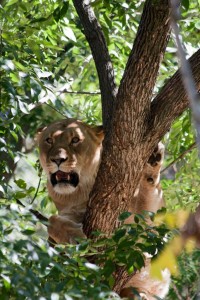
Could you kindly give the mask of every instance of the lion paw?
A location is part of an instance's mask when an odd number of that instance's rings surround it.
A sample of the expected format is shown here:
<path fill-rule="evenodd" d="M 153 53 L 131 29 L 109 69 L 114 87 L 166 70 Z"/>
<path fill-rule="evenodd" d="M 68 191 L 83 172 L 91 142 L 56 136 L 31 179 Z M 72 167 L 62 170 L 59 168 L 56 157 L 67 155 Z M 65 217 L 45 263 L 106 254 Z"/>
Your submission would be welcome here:
<path fill-rule="evenodd" d="M 153 167 L 158 166 L 156 165 L 161 165 L 164 159 L 164 149 L 165 149 L 164 145 L 160 142 L 159 142 L 157 147 L 155 148 L 148 161 L 148 165 L 149 164 Z"/>
<path fill-rule="evenodd" d="M 143 182 L 147 182 L 148 184 L 156 186 L 159 183 L 160 179 L 160 172 L 161 168 L 164 158 L 164 146 L 160 141 L 158 145 L 156 148 L 155 148 L 149 159 L 144 168 L 142 178 L 143 178 Z"/>
<path fill-rule="evenodd" d="M 54 215 L 49 218 L 49 220 L 48 233 L 51 239 L 52 239 L 58 244 L 64 244 L 68 243 L 72 244 L 76 243 L 76 239 L 79 238 L 85 238 L 85 236 L 82 230 L 82 224 L 79 224 L 75 223 L 64 216 Z"/>

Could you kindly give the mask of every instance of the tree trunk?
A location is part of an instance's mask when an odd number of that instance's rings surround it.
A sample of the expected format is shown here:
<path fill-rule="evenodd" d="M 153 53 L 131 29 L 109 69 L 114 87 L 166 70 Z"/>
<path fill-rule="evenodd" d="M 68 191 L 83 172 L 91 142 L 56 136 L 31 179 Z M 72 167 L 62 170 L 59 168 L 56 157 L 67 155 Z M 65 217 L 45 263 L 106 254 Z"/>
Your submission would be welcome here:
<path fill-rule="evenodd" d="M 140 178 L 144 165 L 159 141 L 170 127 L 174 119 L 181 114 L 188 105 L 188 100 L 182 84 L 179 72 L 174 75 L 163 88 L 159 95 L 151 102 L 153 89 L 155 85 L 160 63 L 164 55 L 170 32 L 170 9 L 168 0 L 160 0 L 156 1 L 146 0 L 137 35 L 116 97 L 116 87 L 114 83 L 113 70 L 103 33 L 90 6 L 89 0 L 73 0 L 76 9 L 84 28 L 86 37 L 91 48 L 97 69 L 102 97 L 103 122 L 105 131 L 102 160 L 95 185 L 91 194 L 84 222 L 84 231 L 87 236 L 91 236 L 92 231 L 99 230 L 109 234 L 119 225 L 118 217 L 122 212 L 127 210 L 132 199 Z M 200 90 L 200 52 L 198 51 L 190 60 L 197 87 Z M 115 276 L 115 291 L 119 292 L 125 283 L 130 278 L 123 269 L 119 269 Z"/>
<path fill-rule="evenodd" d="M 127 209 L 133 197 L 135 189 L 139 181 L 144 164 L 152 152 L 155 142 L 149 146 L 144 138 L 148 128 L 148 120 L 150 115 L 151 99 L 160 63 L 167 44 L 170 29 L 169 22 L 169 5 L 167 0 L 154 2 L 150 0 L 146 2 L 140 23 L 138 33 L 125 70 L 114 106 L 112 117 L 110 124 L 110 129 L 105 138 L 102 161 L 97 180 L 92 193 L 86 215 L 84 229 L 89 236 L 92 231 L 99 229 L 110 234 L 118 225 L 118 216 Z"/>

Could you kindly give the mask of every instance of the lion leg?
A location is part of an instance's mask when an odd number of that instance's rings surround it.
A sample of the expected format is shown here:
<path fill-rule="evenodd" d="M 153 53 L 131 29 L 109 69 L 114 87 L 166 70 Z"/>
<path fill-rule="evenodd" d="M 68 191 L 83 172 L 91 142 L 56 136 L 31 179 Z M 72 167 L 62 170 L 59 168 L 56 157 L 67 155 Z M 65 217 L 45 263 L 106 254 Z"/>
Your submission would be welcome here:
<path fill-rule="evenodd" d="M 164 145 L 160 142 L 153 152 L 145 166 L 142 174 L 140 182 L 138 187 L 137 192 L 133 200 L 133 212 L 140 213 L 144 210 L 148 211 L 155 212 L 162 207 L 165 206 L 163 197 L 163 193 L 160 184 L 160 171 L 163 163 L 164 157 Z"/>
<path fill-rule="evenodd" d="M 160 280 L 155 279 L 150 277 L 150 264 L 146 263 L 148 265 L 141 269 L 141 271 L 135 274 L 132 278 L 122 290 L 120 294 L 121 297 L 126 297 L 129 299 L 137 299 L 154 300 L 158 297 L 162 299 L 164 299 L 164 298 L 168 292 L 169 288 L 170 280 L 170 273 L 166 268 L 162 273 L 162 279 Z M 135 287 L 133 288 L 137 290 L 137 295 L 131 287 Z M 139 292 L 139 296 L 137 296 L 138 294 Z"/>
<path fill-rule="evenodd" d="M 80 223 L 75 223 L 65 216 L 55 215 L 54 215 L 49 218 L 48 233 L 50 237 L 50 241 L 52 240 L 59 244 L 71 243 L 72 244 L 76 243 L 76 238 L 85 238 L 85 236 L 82 230 L 82 224 Z"/>
<path fill-rule="evenodd" d="M 155 212 L 164 205 L 164 201 L 160 184 L 160 172 L 164 158 L 164 145 L 160 142 L 154 150 L 144 168 L 139 185 L 130 208 L 130 211 L 134 213 L 140 213 L 145 210 L 148 211 Z M 130 281 L 129 281 L 121 292 L 121 296 L 126 297 L 129 299 L 141 299 L 154 300 L 156 296 L 161 297 L 165 297 L 167 293 L 169 288 L 170 278 L 170 274 L 168 270 L 164 270 L 162 276 L 162 280 L 158 280 L 150 278 L 150 259 L 146 259 L 145 267 L 135 274 Z M 133 216 L 130 216 L 126 221 L 126 223 L 132 223 L 134 220 Z M 131 287 L 135 288 L 139 292 L 140 298 L 134 293 Z"/>

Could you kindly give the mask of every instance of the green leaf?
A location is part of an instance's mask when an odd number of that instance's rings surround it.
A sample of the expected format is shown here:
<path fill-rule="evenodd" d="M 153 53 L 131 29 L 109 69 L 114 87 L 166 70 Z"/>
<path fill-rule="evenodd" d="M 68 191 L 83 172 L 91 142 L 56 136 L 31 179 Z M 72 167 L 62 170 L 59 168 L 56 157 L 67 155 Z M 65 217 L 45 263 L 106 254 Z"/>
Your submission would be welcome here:
<path fill-rule="evenodd" d="M 143 267 L 145 266 L 145 262 L 144 257 L 140 252 L 136 251 L 135 251 L 131 254 L 134 255 L 135 259 L 134 266 L 139 270 Z"/>
<path fill-rule="evenodd" d="M 9 0 L 7 4 L 5 6 L 7 7 L 12 5 L 18 2 L 18 0 Z"/>
<path fill-rule="evenodd" d="M 126 235 L 126 229 L 118 229 L 115 233 L 113 237 L 113 240 L 116 242 L 118 242 L 120 239 Z"/>
<path fill-rule="evenodd" d="M 14 181 L 18 187 L 22 188 L 20 189 L 25 189 L 27 185 L 25 181 L 23 179 L 19 179 Z"/>
<path fill-rule="evenodd" d="M 199 31 L 200 29 L 200 21 L 196 22 L 195 21 L 195 26 Z"/>
<path fill-rule="evenodd" d="M 136 214 L 134 217 L 134 221 L 137 225 L 139 222 L 140 221 L 138 216 Z"/>
<path fill-rule="evenodd" d="M 114 265 L 113 261 L 109 260 L 108 259 L 105 263 L 104 267 L 102 271 L 103 275 L 107 277 L 109 277 L 115 270 L 115 263 Z"/>
<path fill-rule="evenodd" d="M 132 215 L 130 212 L 122 212 L 124 213 L 120 214 L 119 219 L 119 221 L 124 221 L 125 220 Z"/>
<path fill-rule="evenodd" d="M 14 131 L 10 131 L 11 134 L 14 138 L 17 143 L 18 140 L 18 136 Z"/>
<path fill-rule="evenodd" d="M 34 234 L 35 232 L 35 230 L 31 229 L 25 229 L 27 230 L 23 230 L 22 233 L 29 236 L 30 235 Z"/>
<path fill-rule="evenodd" d="M 190 1 L 188 0 L 182 0 L 182 6 L 186 9 L 184 10 L 188 11 L 190 5 Z"/>
<path fill-rule="evenodd" d="M 7 289 L 5 290 L 9 290 L 11 286 L 11 279 L 7 276 L 3 274 L 1 274 L 1 276 L 3 279 L 4 287 Z"/>
<path fill-rule="evenodd" d="M 88 241 L 84 241 L 86 242 L 81 242 L 81 244 L 79 246 L 79 250 L 82 251 L 86 250 L 88 246 Z"/>
<path fill-rule="evenodd" d="M 17 199 L 21 199 L 26 197 L 28 195 L 26 193 L 19 191 L 17 191 L 14 195 L 16 200 Z"/>
<path fill-rule="evenodd" d="M 12 226 L 11 228 L 5 229 L 3 233 L 5 234 L 3 235 L 7 235 L 10 234 L 13 230 Z"/>
<path fill-rule="evenodd" d="M 29 114 L 29 108 L 27 104 L 26 103 L 19 100 L 18 99 L 18 104 L 21 112 L 23 112 L 25 114 Z"/>
<path fill-rule="evenodd" d="M 70 27 L 65 27 L 64 26 L 63 31 L 66 37 L 70 39 L 75 42 L 76 42 L 76 38 L 73 31 Z"/>
<path fill-rule="evenodd" d="M 65 1 L 61 9 L 59 8 L 61 7 L 57 7 L 53 13 L 53 16 L 56 21 L 57 22 L 65 16 L 68 10 L 69 6 L 69 2 L 67 1 L 66 3 Z"/>

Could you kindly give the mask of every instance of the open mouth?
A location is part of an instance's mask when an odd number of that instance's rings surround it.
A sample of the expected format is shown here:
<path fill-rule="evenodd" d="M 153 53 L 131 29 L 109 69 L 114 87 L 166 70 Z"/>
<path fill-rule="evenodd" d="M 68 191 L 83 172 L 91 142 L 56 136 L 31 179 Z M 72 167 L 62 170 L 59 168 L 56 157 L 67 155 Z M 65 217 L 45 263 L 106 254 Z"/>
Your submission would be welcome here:
<path fill-rule="evenodd" d="M 79 175 L 75 172 L 63 172 L 59 170 L 51 175 L 51 182 L 53 186 L 60 183 L 68 185 L 73 185 L 71 186 L 76 187 L 78 185 L 79 181 Z"/>

